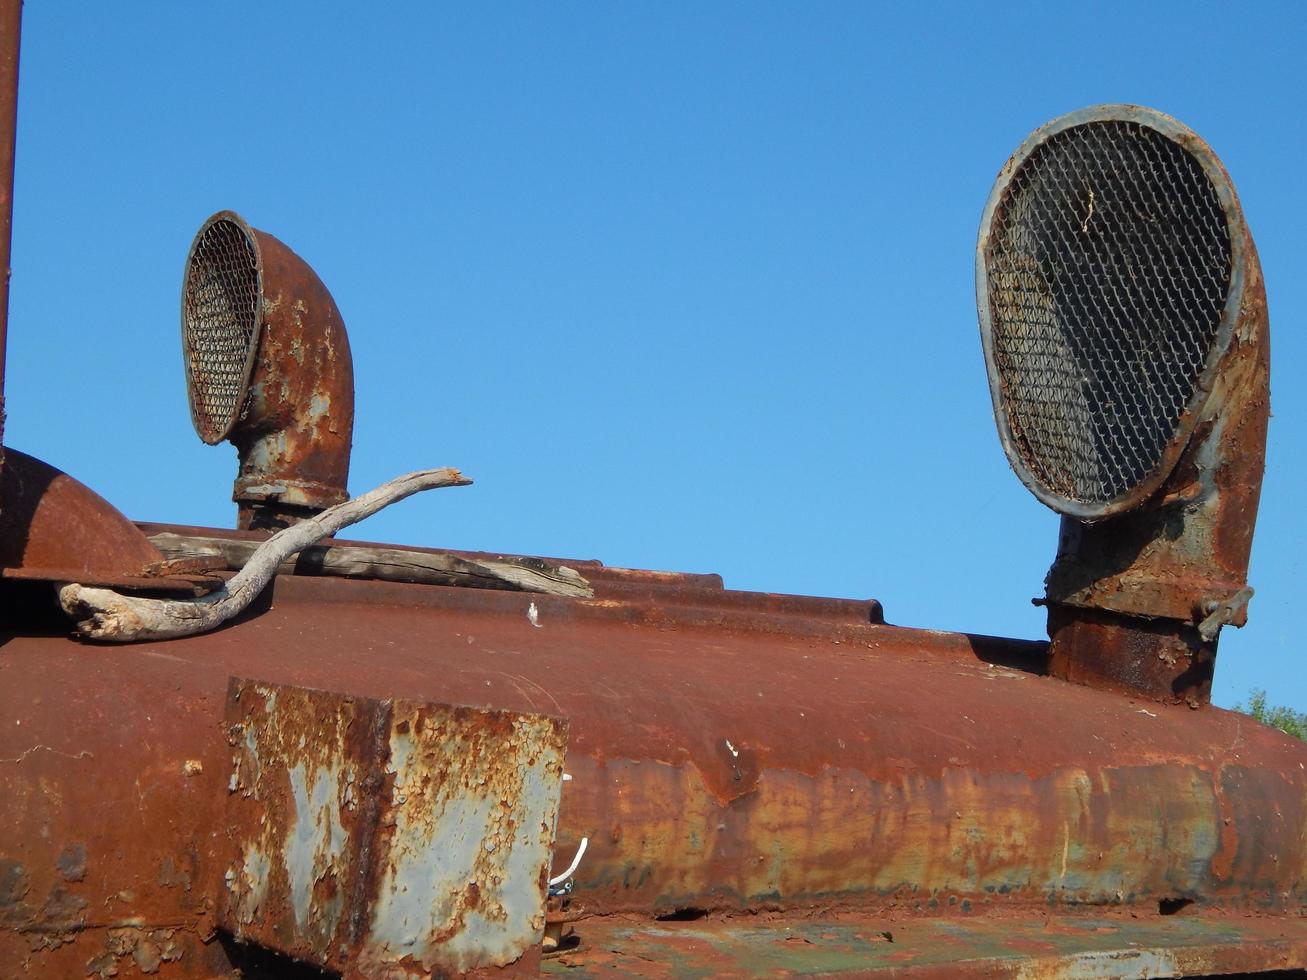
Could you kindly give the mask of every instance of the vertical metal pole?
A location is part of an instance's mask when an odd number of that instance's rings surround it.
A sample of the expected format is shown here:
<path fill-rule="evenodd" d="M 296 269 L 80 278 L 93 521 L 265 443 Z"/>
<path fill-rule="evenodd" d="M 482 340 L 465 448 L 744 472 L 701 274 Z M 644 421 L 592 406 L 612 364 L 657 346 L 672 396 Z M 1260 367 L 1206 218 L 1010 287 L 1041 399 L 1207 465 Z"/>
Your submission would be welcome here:
<path fill-rule="evenodd" d="M 0 0 L 0 465 L 3 465 L 3 444 L 5 415 L 4 388 L 9 301 L 9 292 L 16 124 L 22 0 Z"/>

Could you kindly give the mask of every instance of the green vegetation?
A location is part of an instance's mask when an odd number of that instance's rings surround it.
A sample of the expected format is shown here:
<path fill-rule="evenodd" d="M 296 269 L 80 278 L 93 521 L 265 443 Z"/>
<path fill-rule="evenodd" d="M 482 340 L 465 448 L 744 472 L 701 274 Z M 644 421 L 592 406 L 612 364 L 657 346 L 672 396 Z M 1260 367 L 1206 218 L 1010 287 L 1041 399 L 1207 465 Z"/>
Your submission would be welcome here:
<path fill-rule="evenodd" d="M 1250 693 L 1247 705 L 1241 702 L 1234 706 L 1234 710 L 1248 714 L 1259 722 L 1279 729 L 1289 735 L 1307 741 L 1307 714 L 1297 712 L 1287 707 L 1268 705 L 1266 691 L 1261 689 L 1254 689 Z"/>

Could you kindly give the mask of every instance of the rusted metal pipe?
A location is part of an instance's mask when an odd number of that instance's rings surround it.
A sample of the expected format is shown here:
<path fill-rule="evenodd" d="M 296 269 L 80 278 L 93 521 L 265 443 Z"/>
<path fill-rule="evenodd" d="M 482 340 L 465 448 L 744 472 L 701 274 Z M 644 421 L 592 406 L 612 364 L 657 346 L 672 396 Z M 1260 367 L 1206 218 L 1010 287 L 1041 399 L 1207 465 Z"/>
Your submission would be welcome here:
<path fill-rule="evenodd" d="M 1263 472 L 1269 404 L 1269 342 L 1265 290 L 1255 247 L 1230 177 L 1210 148 L 1190 130 L 1159 112 L 1132 106 L 1101 106 L 1064 116 L 1032 134 L 1000 174 L 983 220 L 978 260 L 978 301 L 1000 436 L 1017 473 L 1037 497 L 1063 515 L 1057 558 L 1046 579 L 1050 645 L 1048 672 L 1062 679 L 1195 707 L 1208 703 L 1219 629 L 1246 622 L 1247 570 Z"/>
<path fill-rule="evenodd" d="M 3 442 L 5 415 L 4 387 L 8 321 L 13 199 L 22 0 L 4 0 L 0 5 L 0 274 L 0 385 L 0 466 L 3 466 Z"/>
<path fill-rule="evenodd" d="M 1139 509 L 1093 524 L 1063 517 L 1058 554 L 1046 580 L 1046 600 L 1049 606 L 1050 674 L 1070 680 L 1106 686 L 1196 707 L 1208 703 L 1221 625 L 1244 626 L 1250 596 L 1247 573 L 1262 482 L 1269 411 L 1269 334 L 1265 289 L 1255 247 L 1240 212 L 1230 220 L 1242 233 L 1247 268 L 1231 342 L 1220 360 L 1213 387 L 1173 472 L 1153 498 Z"/>
<path fill-rule="evenodd" d="M 354 401 L 352 358 L 344 323 L 329 291 L 308 264 L 276 237 L 253 228 L 234 212 L 218 212 L 202 225 L 188 257 L 182 303 L 183 344 L 193 420 L 200 437 L 211 445 L 228 438 L 239 450 L 240 471 L 233 490 L 241 528 L 281 528 L 348 499 L 347 483 L 352 437 Z"/>

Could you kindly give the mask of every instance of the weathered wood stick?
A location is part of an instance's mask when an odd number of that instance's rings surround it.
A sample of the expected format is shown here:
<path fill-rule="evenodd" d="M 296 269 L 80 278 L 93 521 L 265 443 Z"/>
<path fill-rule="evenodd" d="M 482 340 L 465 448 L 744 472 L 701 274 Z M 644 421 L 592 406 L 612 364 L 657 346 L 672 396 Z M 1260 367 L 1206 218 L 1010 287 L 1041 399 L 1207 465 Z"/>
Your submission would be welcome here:
<path fill-rule="evenodd" d="M 440 468 L 407 474 L 282 530 L 261 543 L 244 567 L 216 592 L 191 600 L 171 600 L 125 596 L 107 589 L 70 584 L 59 586 L 58 593 L 63 610 L 79 620 L 77 627 L 82 637 L 111 642 L 122 642 L 183 637 L 209 631 L 241 612 L 260 594 L 285 558 L 415 493 L 436 488 L 469 485 L 472 481 L 453 468 Z"/>
<path fill-rule="evenodd" d="M 349 545 L 313 545 L 281 563 L 277 573 L 316 574 L 414 583 L 518 591 L 575 597 L 593 597 L 593 589 L 575 569 L 533 558 L 507 557 L 470 559 L 449 554 Z M 260 542 L 211 536 L 160 532 L 149 539 L 168 559 L 200 555 L 213 557 L 227 570 L 238 571 L 246 565 L 260 546 Z"/>

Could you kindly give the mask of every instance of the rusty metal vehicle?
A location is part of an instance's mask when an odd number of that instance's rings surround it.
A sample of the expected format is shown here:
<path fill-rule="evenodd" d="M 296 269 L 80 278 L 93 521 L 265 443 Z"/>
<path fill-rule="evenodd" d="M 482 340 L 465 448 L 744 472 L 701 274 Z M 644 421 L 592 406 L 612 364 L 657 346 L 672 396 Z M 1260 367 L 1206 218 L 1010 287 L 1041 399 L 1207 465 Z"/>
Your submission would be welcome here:
<path fill-rule="evenodd" d="M 1258 258 L 1231 181 L 1210 148 L 1179 122 L 1139 106 L 1096 106 L 1038 128 L 1004 166 L 985 209 L 976 261 L 981 337 L 1001 442 L 1019 478 L 1064 521 L 1046 592 L 1048 643 L 891 626 L 879 603 L 729 591 L 718 576 L 633 570 L 584 561 L 438 551 L 337 539 L 346 524 L 411 492 L 469 482 L 455 470 L 424 471 L 350 500 L 346 492 L 354 399 L 349 339 L 327 287 L 288 246 L 229 211 L 216 213 L 196 233 L 182 284 L 182 342 L 193 423 L 203 441 L 239 447 L 235 530 L 132 523 L 75 478 L 10 448 L 0 471 L 0 977 L 760 976 L 810 974 L 930 978 L 1296 975 L 1307 966 L 1307 745 L 1208 703 L 1220 631 L 1243 623 L 1268 416 L 1268 320 Z M 3 8 L 4 261 L 8 261 L 20 3 Z"/>

